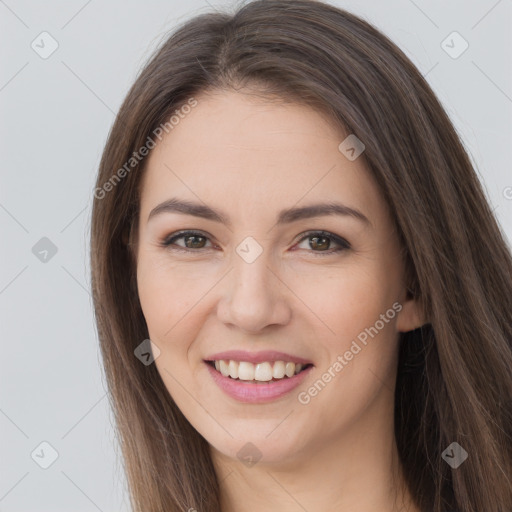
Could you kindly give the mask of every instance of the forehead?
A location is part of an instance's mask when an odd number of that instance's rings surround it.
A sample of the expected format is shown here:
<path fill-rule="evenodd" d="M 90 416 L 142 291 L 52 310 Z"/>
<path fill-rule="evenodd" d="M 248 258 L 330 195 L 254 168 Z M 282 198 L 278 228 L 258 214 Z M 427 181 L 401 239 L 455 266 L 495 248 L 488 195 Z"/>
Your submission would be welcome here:
<path fill-rule="evenodd" d="M 239 92 L 219 91 L 196 96 L 197 105 L 179 120 L 150 153 L 142 182 L 141 205 L 141 219 L 147 219 L 150 209 L 172 196 L 201 202 L 224 209 L 235 209 L 234 217 L 240 219 L 269 215 L 293 205 L 334 201 L 364 208 L 366 217 L 382 217 L 385 207 L 379 190 L 360 157 L 351 162 L 340 150 L 339 145 L 348 136 L 320 113 L 306 105 L 273 101 Z"/>

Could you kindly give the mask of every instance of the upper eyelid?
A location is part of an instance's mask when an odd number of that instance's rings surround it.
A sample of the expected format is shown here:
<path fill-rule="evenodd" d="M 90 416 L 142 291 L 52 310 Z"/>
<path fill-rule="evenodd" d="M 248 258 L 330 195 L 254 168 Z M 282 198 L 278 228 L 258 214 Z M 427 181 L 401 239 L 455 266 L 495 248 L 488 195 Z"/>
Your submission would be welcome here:
<path fill-rule="evenodd" d="M 300 243 L 305 239 L 316 234 L 322 234 L 334 240 L 334 243 L 343 246 L 351 247 L 350 242 L 341 236 L 326 230 L 318 229 L 316 230 L 306 230 L 297 235 L 295 243 Z M 162 241 L 163 245 L 171 245 L 171 240 L 175 240 L 180 239 L 186 236 L 200 236 L 205 238 L 212 243 L 212 236 L 205 232 L 199 230 L 191 229 L 189 230 L 182 230 L 172 233 L 164 238 Z M 179 249 L 194 251 L 194 249 L 190 249 L 185 247 L 177 246 Z M 317 251 L 321 253 L 325 251 Z M 200 249 L 206 249 L 205 247 Z"/>
<path fill-rule="evenodd" d="M 176 232 L 172 233 L 169 235 L 164 237 L 163 243 L 170 243 L 170 240 L 174 239 L 178 239 L 187 236 L 201 236 L 207 238 L 210 242 L 213 237 L 205 232 L 200 231 L 190 229 L 192 230 L 183 230 Z"/>

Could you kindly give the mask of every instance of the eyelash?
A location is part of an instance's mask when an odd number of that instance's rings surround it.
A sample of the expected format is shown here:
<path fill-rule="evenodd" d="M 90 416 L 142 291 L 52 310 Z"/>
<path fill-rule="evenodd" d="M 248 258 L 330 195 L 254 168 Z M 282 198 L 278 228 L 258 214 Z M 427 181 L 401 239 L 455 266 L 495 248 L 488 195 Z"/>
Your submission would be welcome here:
<path fill-rule="evenodd" d="M 350 244 L 344 239 L 330 232 L 321 230 L 322 231 L 312 231 L 303 233 L 299 236 L 302 236 L 297 243 L 298 244 L 309 238 L 316 236 L 328 238 L 335 242 L 340 247 L 336 249 L 331 249 L 324 251 L 309 251 L 320 257 L 334 254 L 351 248 Z M 195 236 L 205 238 L 209 240 L 207 236 L 200 232 L 194 231 L 186 231 L 186 230 L 171 235 L 161 242 L 161 246 L 165 248 L 173 251 L 189 253 L 196 253 L 207 248 L 194 249 L 186 248 L 174 245 L 174 242 L 179 239 L 189 236 Z"/>

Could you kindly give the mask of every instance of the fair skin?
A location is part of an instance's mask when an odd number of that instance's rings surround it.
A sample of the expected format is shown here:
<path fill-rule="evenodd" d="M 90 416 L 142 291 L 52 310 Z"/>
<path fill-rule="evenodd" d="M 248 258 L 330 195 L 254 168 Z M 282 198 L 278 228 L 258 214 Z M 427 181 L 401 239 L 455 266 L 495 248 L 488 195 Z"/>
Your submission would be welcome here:
<path fill-rule="evenodd" d="M 360 157 L 350 162 L 337 147 L 346 136 L 318 112 L 306 106 L 268 101 L 242 92 L 218 91 L 197 96 L 198 105 L 151 150 L 142 185 L 137 250 L 137 277 L 139 296 L 151 339 L 161 352 L 154 362 L 167 389 L 189 422 L 210 443 L 212 459 L 219 477 L 223 512 L 292 512 L 321 510 L 327 512 L 419 512 L 402 486 L 393 429 L 393 407 L 399 333 L 421 326 L 419 305 L 407 296 L 397 238 L 386 203 Z M 214 383 L 204 359 L 210 354 L 233 349 L 249 351 L 278 350 L 311 361 L 313 366 L 298 388 L 268 403 L 244 403 L 228 395 Z M 280 210 L 332 201 L 342 203 L 365 215 L 367 222 L 350 215 L 324 215 L 276 225 Z M 219 209 L 232 224 L 169 211 L 148 218 L 152 209 L 172 197 Z M 401 306 L 366 345 L 340 371 L 332 372 L 333 363 L 348 350 L 358 335 L 378 321 L 396 302 Z M 246 237 L 253 237 L 263 252 L 250 264 L 235 250 Z M 332 379 L 306 403 L 298 401 L 330 367 Z M 261 458 L 249 467 L 236 454 L 250 441 Z M 315 245 L 314 233 L 323 229 L 349 242 L 350 248 L 333 252 L 340 245 L 333 239 L 319 239 Z M 201 231 L 199 235 L 177 239 L 171 247 L 160 245 L 179 230 Z"/>

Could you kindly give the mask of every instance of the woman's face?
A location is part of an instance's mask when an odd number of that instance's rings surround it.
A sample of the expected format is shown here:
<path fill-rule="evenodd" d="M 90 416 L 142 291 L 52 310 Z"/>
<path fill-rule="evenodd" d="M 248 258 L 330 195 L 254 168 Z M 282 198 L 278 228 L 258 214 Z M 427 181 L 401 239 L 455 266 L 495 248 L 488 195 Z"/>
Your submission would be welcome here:
<path fill-rule="evenodd" d="M 140 300 L 151 340 L 161 351 L 154 362 L 169 393 L 188 420 L 222 457 L 265 462 L 298 460 L 357 430 L 371 436 L 391 423 L 397 359 L 398 333 L 419 326 L 416 303 L 407 299 L 397 235 L 382 195 L 356 152 L 350 150 L 350 139 L 339 149 L 346 136 L 310 107 L 270 102 L 238 92 L 221 92 L 196 97 L 197 103 L 151 151 L 142 186 L 137 253 L 137 277 Z M 325 205 L 338 204 L 328 215 Z"/>

